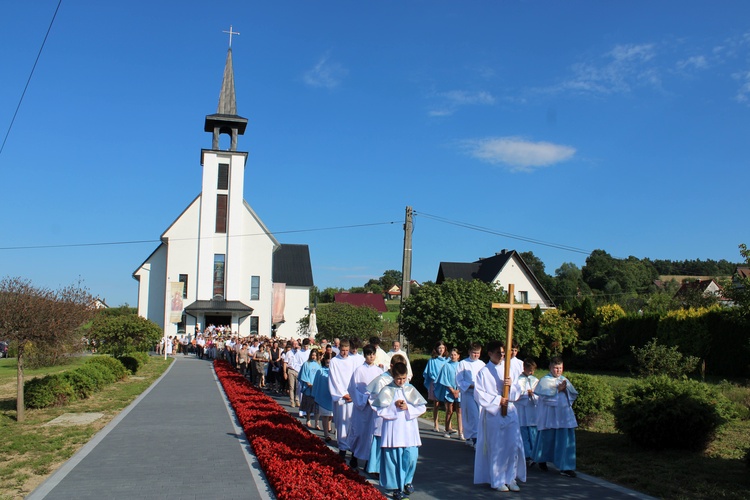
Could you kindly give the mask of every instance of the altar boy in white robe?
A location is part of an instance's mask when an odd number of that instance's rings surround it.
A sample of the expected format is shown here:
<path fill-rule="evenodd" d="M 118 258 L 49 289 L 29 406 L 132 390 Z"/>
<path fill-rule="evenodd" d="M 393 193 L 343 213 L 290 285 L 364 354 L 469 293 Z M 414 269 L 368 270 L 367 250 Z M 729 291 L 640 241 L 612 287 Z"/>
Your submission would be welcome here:
<path fill-rule="evenodd" d="M 369 400 L 370 394 L 367 390 L 368 383 L 383 373 L 382 369 L 374 364 L 376 357 L 376 351 L 374 346 L 368 344 L 363 349 L 363 355 L 365 362 L 355 369 L 349 385 L 349 393 L 353 400 L 354 407 L 352 412 L 350 433 L 348 437 L 348 443 L 353 455 L 350 464 L 354 467 L 358 466 L 358 459 L 365 461 L 369 459 L 374 429 L 375 413 L 372 408 Z"/>
<path fill-rule="evenodd" d="M 538 433 L 534 449 L 534 458 L 543 472 L 548 470 L 546 462 L 551 461 L 559 468 L 561 475 L 573 478 L 577 476 L 575 471 L 576 465 L 576 449 L 575 430 L 577 422 L 571 406 L 579 394 L 568 379 L 563 376 L 563 361 L 561 357 L 553 357 L 550 361 L 550 373 L 539 380 L 533 393 L 538 396 L 537 413 L 537 425 Z"/>
<path fill-rule="evenodd" d="M 382 452 L 381 440 L 382 426 L 383 418 L 377 415 L 377 409 L 373 405 L 374 402 L 381 390 L 393 382 L 393 378 L 390 372 L 393 366 L 397 363 L 406 363 L 406 358 L 401 355 L 397 354 L 390 358 L 390 364 L 387 371 L 384 372 L 369 383 L 366 390 L 370 394 L 369 399 L 370 404 L 375 414 L 371 447 L 367 465 L 366 472 L 377 478 L 379 477 Z"/>
<path fill-rule="evenodd" d="M 481 356 L 481 345 L 477 343 L 471 345 L 469 352 L 469 357 L 461 361 L 458 366 L 456 376 L 456 381 L 461 392 L 462 428 L 467 445 L 475 446 L 477 439 L 477 424 L 479 420 L 479 407 L 474 398 L 474 386 L 477 374 L 486 364 L 478 358 Z"/>
<path fill-rule="evenodd" d="M 336 428 L 337 443 L 340 456 L 345 459 L 347 451 L 351 449 L 348 443 L 348 438 L 354 401 L 349 393 L 349 384 L 355 367 L 349 358 L 349 342 L 345 340 L 340 343 L 338 356 L 330 360 L 329 369 L 329 388 L 332 400 L 334 424 Z M 356 467 L 356 459 L 352 458 Z"/>
<path fill-rule="evenodd" d="M 380 486 L 391 492 L 394 500 L 406 499 L 414 490 L 412 483 L 416 469 L 418 456 L 418 448 L 421 444 L 418 422 L 418 417 L 425 412 L 427 402 L 412 385 L 407 383 L 408 371 L 407 365 L 403 363 L 395 363 L 390 370 L 394 381 L 381 390 L 373 404 L 379 416 L 383 418 L 381 436 L 382 452 L 380 474 Z"/>
<path fill-rule="evenodd" d="M 520 491 L 516 478 L 525 483 L 526 477 L 526 465 L 517 412 L 512 402 L 517 399 L 519 395 L 510 378 L 504 379 L 504 374 L 500 369 L 504 349 L 500 341 L 492 341 L 487 346 L 490 362 L 478 374 L 475 382 L 474 397 L 479 406 L 478 439 L 476 445 L 474 475 L 474 484 L 489 483 L 493 489 L 504 492 L 511 491 Z M 502 398 L 503 386 L 510 387 L 509 398 Z M 502 416 L 501 407 L 507 407 L 507 416 Z"/>

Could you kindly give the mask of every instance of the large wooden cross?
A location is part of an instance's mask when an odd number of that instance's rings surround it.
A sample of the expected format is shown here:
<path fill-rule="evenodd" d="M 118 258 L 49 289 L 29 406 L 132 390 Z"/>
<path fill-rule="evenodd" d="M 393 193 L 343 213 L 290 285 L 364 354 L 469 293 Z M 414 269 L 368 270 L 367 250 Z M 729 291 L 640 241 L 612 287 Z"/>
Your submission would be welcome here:
<path fill-rule="evenodd" d="M 514 309 L 532 309 L 531 305 L 527 304 L 514 303 L 515 289 L 515 284 L 508 284 L 509 303 L 491 303 L 492 309 L 508 309 L 508 321 L 506 341 L 504 366 L 503 387 L 503 398 L 507 399 L 509 395 L 509 387 L 504 384 L 504 380 L 510 376 L 510 363 L 513 337 Z M 501 406 L 501 416 L 507 416 L 507 406 Z"/>

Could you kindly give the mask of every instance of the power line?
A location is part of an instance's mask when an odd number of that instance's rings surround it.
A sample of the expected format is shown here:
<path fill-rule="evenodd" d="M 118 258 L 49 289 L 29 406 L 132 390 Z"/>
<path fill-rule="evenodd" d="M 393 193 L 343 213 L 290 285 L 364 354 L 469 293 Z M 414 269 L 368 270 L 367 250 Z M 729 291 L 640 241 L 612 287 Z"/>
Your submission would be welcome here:
<path fill-rule="evenodd" d="M 109 246 L 149 243 L 160 243 L 161 239 L 151 239 L 149 240 L 136 240 L 105 242 L 62 244 L 33 245 L 6 247 L 0 247 L 0 251 L 9 250 L 19 250 L 42 249 L 82 247 Z M 389 221 L 385 222 L 366 223 L 360 224 L 328 227 L 304 229 L 270 232 L 268 233 L 255 233 L 239 235 L 230 235 L 229 238 L 262 236 L 269 234 L 273 235 L 299 233 L 358 228 L 385 225 L 391 225 L 399 223 L 401 221 Z M 170 242 L 198 240 L 202 238 L 192 237 L 190 238 L 171 238 Z M 223 238 L 228 237 L 225 235 L 218 235 L 203 238 Z"/>
<path fill-rule="evenodd" d="M 543 241 L 528 237 L 503 232 L 469 223 L 452 220 L 442 217 L 414 211 L 414 215 L 422 216 L 436 221 L 486 233 L 536 244 L 549 247 L 587 255 L 591 254 L 591 251 L 571 246 Z"/>
<path fill-rule="evenodd" d="M 62 0 L 59 0 L 58 4 L 41 45 L 21 96 L 1 146 L 0 147 L 0 156 L 3 151 L 11 130 L 20 108 L 22 102 L 29 85 L 42 52 L 62 2 Z"/>

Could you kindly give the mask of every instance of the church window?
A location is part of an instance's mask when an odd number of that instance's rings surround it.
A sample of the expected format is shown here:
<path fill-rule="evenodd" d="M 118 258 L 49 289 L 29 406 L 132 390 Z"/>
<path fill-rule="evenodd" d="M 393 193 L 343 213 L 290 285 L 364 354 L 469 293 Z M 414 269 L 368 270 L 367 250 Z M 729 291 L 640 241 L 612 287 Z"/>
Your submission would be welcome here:
<path fill-rule="evenodd" d="M 187 315 L 183 314 L 179 323 L 177 323 L 177 333 L 183 333 L 183 335 L 186 331 L 186 316 Z"/>
<path fill-rule="evenodd" d="M 179 282 L 183 283 L 183 289 L 182 298 L 185 299 L 187 298 L 188 288 L 188 275 L 186 274 L 179 274 Z"/>
<path fill-rule="evenodd" d="M 260 276 L 251 276 L 251 293 L 250 300 L 259 300 L 260 288 Z"/>
<path fill-rule="evenodd" d="M 217 200 L 215 233 L 227 233 L 227 218 L 228 220 L 227 211 L 228 195 L 224 194 L 217 194 Z"/>
<path fill-rule="evenodd" d="M 218 176 L 217 189 L 222 190 L 228 190 L 228 182 L 229 164 L 218 164 Z"/>
<path fill-rule="evenodd" d="M 213 281 L 213 297 L 215 298 L 224 299 L 225 277 L 225 254 L 215 254 L 214 258 Z"/>
<path fill-rule="evenodd" d="M 250 319 L 250 331 L 251 335 L 257 335 L 259 330 L 259 317 L 257 316 L 251 316 Z"/>

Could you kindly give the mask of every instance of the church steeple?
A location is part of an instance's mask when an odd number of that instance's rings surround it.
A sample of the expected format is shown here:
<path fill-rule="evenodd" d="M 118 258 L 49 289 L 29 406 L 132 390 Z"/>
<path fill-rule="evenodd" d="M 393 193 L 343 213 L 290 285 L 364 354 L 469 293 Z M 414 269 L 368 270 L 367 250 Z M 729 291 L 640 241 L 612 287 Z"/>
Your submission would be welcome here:
<path fill-rule="evenodd" d="M 206 116 L 204 131 L 213 133 L 212 150 L 218 150 L 219 146 L 219 136 L 222 134 L 228 134 L 231 138 L 231 142 L 230 151 L 237 151 L 237 137 L 244 134 L 248 120 L 237 115 L 231 45 L 228 50 L 226 62 L 224 70 L 223 79 L 218 106 L 216 114 Z"/>

